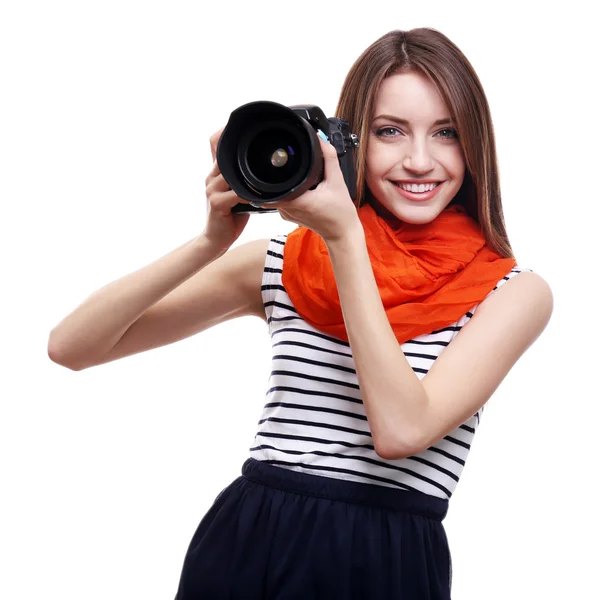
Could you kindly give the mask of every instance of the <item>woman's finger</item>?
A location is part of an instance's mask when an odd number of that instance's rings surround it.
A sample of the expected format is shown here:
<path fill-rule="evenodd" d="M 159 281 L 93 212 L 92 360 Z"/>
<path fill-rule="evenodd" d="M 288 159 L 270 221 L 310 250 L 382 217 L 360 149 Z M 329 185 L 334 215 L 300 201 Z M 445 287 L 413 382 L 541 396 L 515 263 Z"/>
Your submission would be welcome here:
<path fill-rule="evenodd" d="M 225 189 L 231 189 L 221 173 L 219 168 L 217 162 L 215 161 L 214 165 L 206 179 L 205 183 L 207 187 L 210 185 L 214 186 L 216 185 L 218 189 L 224 190 Z"/>
<path fill-rule="evenodd" d="M 231 191 L 231 187 L 229 185 L 225 180 L 222 175 L 219 174 L 218 176 L 212 178 L 207 182 L 206 186 L 206 190 L 207 194 L 228 192 Z"/>
<path fill-rule="evenodd" d="M 207 184 L 209 179 L 211 180 L 220 174 L 220 170 L 217 162 L 215 161 L 214 160 L 213 166 L 207 177 Z"/>
<path fill-rule="evenodd" d="M 218 144 L 218 142 L 225 127 L 220 128 L 218 131 L 211 135 L 210 140 L 211 153 L 213 161 L 217 160 L 216 159 L 216 155 Z"/>
<path fill-rule="evenodd" d="M 333 145 L 319 137 L 324 159 L 324 171 L 325 179 L 330 181 L 337 180 L 343 180 L 343 174 L 342 174 L 336 149 Z"/>

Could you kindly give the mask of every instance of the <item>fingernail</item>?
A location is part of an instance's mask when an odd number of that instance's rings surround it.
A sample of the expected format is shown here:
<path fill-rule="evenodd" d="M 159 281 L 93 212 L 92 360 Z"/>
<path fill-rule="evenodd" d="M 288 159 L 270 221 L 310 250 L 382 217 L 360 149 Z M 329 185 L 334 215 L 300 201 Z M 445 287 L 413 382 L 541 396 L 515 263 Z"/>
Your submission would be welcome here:
<path fill-rule="evenodd" d="M 317 135 L 322 138 L 325 142 L 329 143 L 329 141 L 325 133 L 323 132 L 319 129 L 318 131 L 317 129 Z"/>

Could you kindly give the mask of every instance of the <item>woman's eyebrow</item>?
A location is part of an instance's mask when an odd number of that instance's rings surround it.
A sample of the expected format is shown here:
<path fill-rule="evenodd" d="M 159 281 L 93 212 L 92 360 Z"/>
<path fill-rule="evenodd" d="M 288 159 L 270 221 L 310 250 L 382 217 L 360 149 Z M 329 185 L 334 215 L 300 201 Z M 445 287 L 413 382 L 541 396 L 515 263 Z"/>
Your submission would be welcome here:
<path fill-rule="evenodd" d="M 392 115 L 382 114 L 374 118 L 374 121 L 379 119 L 383 119 L 397 123 L 401 125 L 407 126 L 409 125 L 409 121 Z M 433 124 L 433 126 L 451 125 L 453 123 L 452 119 L 448 118 L 441 118 L 443 119 L 436 120 Z"/>

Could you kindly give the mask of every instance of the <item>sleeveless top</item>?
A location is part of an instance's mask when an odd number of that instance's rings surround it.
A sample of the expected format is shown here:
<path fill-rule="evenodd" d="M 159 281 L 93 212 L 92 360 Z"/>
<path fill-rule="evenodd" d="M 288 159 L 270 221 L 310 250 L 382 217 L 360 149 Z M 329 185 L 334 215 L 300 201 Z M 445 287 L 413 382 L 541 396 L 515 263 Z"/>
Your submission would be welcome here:
<path fill-rule="evenodd" d="M 405 490 L 414 490 L 445 499 L 450 498 L 459 480 L 483 411 L 483 407 L 468 420 L 436 444 L 416 455 L 396 460 L 384 460 L 376 454 L 363 403 L 349 343 L 320 332 L 302 319 L 295 309 L 282 284 L 283 255 L 287 233 L 270 239 L 262 281 L 262 295 L 273 351 L 271 373 L 266 394 L 266 402 L 250 454 L 251 458 L 304 473 L 379 485 Z M 473 315 L 476 305 L 454 324 L 407 341 L 401 347 L 411 367 L 420 379 L 425 376 L 436 359 Z M 524 269 L 515 266 L 493 289 L 498 287 Z"/>

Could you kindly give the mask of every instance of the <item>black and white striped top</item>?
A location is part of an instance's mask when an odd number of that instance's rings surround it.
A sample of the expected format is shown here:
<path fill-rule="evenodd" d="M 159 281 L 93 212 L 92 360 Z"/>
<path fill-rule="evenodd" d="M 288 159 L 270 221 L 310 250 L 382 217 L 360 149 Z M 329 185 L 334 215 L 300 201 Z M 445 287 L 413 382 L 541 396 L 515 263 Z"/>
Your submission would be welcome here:
<path fill-rule="evenodd" d="M 349 343 L 319 332 L 298 315 L 282 284 L 283 253 L 287 234 L 270 239 L 263 277 L 262 293 L 273 350 L 272 368 L 264 409 L 250 454 L 252 458 L 301 472 L 422 492 L 446 499 L 450 498 L 457 484 L 484 408 L 438 443 L 417 455 L 395 460 L 384 460 L 375 453 Z M 424 377 L 435 360 L 473 314 L 475 307 L 453 325 L 413 339 L 402 345 L 403 352 L 419 378 Z M 523 269 L 516 267 L 496 285 L 495 289 Z"/>

